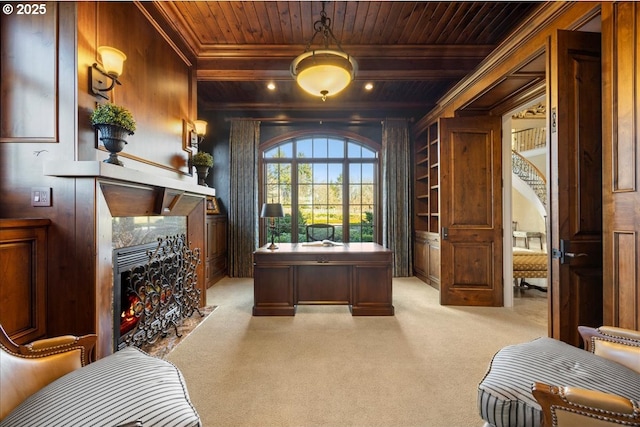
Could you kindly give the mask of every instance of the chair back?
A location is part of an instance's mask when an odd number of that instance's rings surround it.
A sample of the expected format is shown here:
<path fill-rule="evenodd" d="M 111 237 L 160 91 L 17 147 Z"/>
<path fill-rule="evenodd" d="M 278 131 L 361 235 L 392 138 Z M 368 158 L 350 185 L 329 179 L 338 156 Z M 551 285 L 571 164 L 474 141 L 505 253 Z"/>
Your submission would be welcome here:
<path fill-rule="evenodd" d="M 543 413 L 543 426 L 548 427 L 603 427 L 612 425 L 640 426 L 640 414 L 635 403 L 629 399 L 620 396 L 598 391 L 566 386 L 555 386 L 535 381 L 532 386 L 532 394 L 540 405 Z"/>
<path fill-rule="evenodd" d="M 327 240 L 334 240 L 335 230 L 335 226 L 328 224 L 316 223 L 318 224 L 310 224 L 306 226 L 306 230 L 307 242 Z"/>
<path fill-rule="evenodd" d="M 85 365 L 89 358 L 96 341 L 96 336 L 92 334 L 81 337 L 65 336 L 43 339 L 27 345 L 19 345 L 14 342 L 0 324 L 0 420 L 7 416 L 11 411 L 31 395 L 58 378 Z"/>

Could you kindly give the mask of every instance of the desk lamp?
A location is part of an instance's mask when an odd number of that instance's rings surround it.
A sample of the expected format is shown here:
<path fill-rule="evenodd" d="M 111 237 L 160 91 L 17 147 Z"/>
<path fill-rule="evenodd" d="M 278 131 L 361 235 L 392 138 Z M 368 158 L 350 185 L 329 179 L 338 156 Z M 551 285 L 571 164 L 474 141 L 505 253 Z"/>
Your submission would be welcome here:
<path fill-rule="evenodd" d="M 268 249 L 273 250 L 279 248 L 274 242 L 274 237 L 276 229 L 275 218 L 284 217 L 283 206 L 279 203 L 264 203 L 261 211 L 260 218 L 269 218 L 269 228 L 271 231 L 271 243 Z"/>

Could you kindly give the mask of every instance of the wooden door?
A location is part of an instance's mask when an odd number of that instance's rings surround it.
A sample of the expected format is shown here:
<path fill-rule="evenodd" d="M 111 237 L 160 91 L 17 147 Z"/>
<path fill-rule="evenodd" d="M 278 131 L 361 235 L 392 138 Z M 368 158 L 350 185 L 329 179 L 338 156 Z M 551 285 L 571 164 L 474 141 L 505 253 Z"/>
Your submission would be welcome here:
<path fill-rule="evenodd" d="M 441 269 L 440 302 L 444 305 L 466 305 L 503 306 L 502 247 L 502 180 L 501 149 L 501 117 L 485 116 L 480 117 L 448 118 L 440 120 L 440 166 L 441 227 L 440 243 Z"/>
<path fill-rule="evenodd" d="M 577 325 L 598 326 L 602 324 L 603 305 L 602 262 L 602 144 L 601 121 L 601 76 L 600 35 L 593 33 L 558 31 L 556 47 L 552 48 L 550 77 L 551 137 L 549 178 L 551 193 L 550 202 L 550 222 L 552 254 L 550 276 L 550 297 L 551 315 L 549 327 L 550 336 L 576 346 L 580 345 Z"/>

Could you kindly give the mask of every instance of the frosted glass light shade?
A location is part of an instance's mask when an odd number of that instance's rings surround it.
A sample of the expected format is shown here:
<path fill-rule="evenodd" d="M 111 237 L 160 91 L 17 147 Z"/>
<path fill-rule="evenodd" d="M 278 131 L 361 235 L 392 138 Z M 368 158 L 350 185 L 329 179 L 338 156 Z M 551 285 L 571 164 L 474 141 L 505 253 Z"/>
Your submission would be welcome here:
<path fill-rule="evenodd" d="M 324 99 L 328 96 L 336 95 L 347 87 L 355 77 L 357 69 L 357 61 L 344 52 L 326 49 L 306 52 L 300 55 L 292 62 L 290 71 L 300 87 L 311 95 L 320 96 Z"/>
<path fill-rule="evenodd" d="M 208 123 L 206 121 L 202 120 L 195 120 L 194 123 L 195 130 L 197 135 L 202 136 L 206 135 L 207 127 Z"/>
<path fill-rule="evenodd" d="M 123 70 L 123 63 L 127 58 L 125 54 L 119 50 L 112 47 L 106 46 L 100 46 L 97 50 L 101 57 L 102 66 L 106 73 L 112 76 L 118 77 L 122 74 Z"/>

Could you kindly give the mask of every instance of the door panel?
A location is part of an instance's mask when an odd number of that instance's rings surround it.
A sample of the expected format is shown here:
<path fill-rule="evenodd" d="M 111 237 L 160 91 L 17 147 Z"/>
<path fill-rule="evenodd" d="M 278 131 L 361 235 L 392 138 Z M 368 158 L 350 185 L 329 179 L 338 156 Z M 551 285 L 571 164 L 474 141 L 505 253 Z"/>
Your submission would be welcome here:
<path fill-rule="evenodd" d="M 440 120 L 441 151 L 440 155 L 441 223 L 441 275 L 440 302 L 444 305 L 468 305 L 499 306 L 503 305 L 502 252 L 502 215 L 501 122 L 499 117 L 481 117 L 445 118 Z"/>
<path fill-rule="evenodd" d="M 602 164 L 600 35 L 593 33 L 558 31 L 556 49 L 552 49 L 552 62 L 558 65 L 552 68 L 550 97 L 552 112 L 550 169 L 551 201 L 550 219 L 553 254 L 551 264 L 551 320 L 549 329 L 551 336 L 576 346 L 582 344 L 577 329 L 578 325 L 598 326 L 602 324 L 603 305 L 602 268 Z"/>

